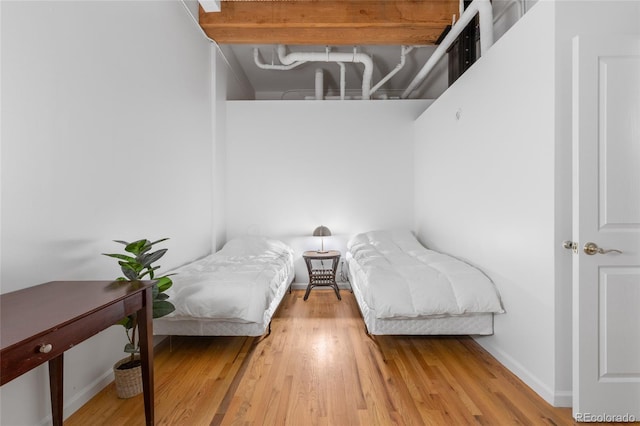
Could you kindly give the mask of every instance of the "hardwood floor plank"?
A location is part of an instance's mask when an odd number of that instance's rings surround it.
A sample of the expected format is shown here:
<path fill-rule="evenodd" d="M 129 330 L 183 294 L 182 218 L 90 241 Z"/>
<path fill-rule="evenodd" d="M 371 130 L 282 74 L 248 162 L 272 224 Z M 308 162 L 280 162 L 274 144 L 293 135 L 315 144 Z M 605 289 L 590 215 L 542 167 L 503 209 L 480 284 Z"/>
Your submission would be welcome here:
<path fill-rule="evenodd" d="M 303 290 L 286 295 L 272 322 L 272 335 L 262 338 L 232 337 L 176 337 L 157 351 L 155 361 L 156 425 L 390 425 L 512 424 L 551 425 L 573 425 L 570 409 L 552 407 L 500 364 L 477 343 L 467 336 L 367 336 L 355 299 L 351 293 L 342 290 L 343 301 L 338 301 L 333 291 L 314 289 L 306 302 L 302 300 Z M 117 399 L 112 383 L 66 420 L 65 425 L 144 425 L 142 395 L 126 400 Z"/>

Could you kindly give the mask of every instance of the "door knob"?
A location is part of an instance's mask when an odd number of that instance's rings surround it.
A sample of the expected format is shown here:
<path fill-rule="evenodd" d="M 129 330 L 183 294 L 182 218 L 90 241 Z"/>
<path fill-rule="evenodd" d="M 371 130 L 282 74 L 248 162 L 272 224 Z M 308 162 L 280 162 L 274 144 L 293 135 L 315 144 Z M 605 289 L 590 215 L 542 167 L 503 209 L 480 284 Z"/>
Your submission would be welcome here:
<path fill-rule="evenodd" d="M 584 251 L 587 255 L 604 254 L 612 252 L 622 253 L 622 251 L 617 249 L 603 249 L 597 246 L 598 245 L 592 242 L 587 242 L 584 247 Z"/>

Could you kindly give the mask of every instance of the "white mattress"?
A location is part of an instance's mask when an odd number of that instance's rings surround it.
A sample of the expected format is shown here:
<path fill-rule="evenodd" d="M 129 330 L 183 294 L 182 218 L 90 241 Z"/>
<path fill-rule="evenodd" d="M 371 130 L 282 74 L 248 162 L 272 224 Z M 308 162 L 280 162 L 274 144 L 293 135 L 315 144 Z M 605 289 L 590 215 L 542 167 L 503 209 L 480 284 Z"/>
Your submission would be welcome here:
<path fill-rule="evenodd" d="M 374 231 L 357 235 L 349 241 L 346 257 L 350 281 L 368 330 L 372 334 L 493 334 L 493 314 L 504 312 L 495 286 L 481 271 L 455 258 L 429 250 L 422 246 L 409 231 Z"/>
<path fill-rule="evenodd" d="M 154 320 L 154 335 L 228 335 L 259 336 L 265 332 L 271 319 L 293 279 L 294 274 L 293 259 L 293 251 L 281 241 L 259 237 L 242 237 L 228 242 L 219 252 L 183 266 L 173 271 L 173 285 L 167 292 L 170 301 L 177 307 L 170 315 Z"/>

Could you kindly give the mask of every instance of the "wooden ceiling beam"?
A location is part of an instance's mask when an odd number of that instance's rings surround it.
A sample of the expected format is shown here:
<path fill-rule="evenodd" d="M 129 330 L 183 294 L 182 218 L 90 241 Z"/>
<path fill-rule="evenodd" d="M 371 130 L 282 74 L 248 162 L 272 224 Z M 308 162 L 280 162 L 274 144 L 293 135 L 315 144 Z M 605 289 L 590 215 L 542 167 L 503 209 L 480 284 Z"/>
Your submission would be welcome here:
<path fill-rule="evenodd" d="M 434 44 L 446 26 L 451 24 L 452 16 L 458 13 L 459 2 L 455 0 L 346 0 L 232 1 L 226 0 L 221 2 L 221 12 L 207 14 L 201 7 L 199 19 L 200 24 L 209 37 L 221 44 L 287 44 L 310 45 L 351 45 L 356 44 L 421 45 Z"/>

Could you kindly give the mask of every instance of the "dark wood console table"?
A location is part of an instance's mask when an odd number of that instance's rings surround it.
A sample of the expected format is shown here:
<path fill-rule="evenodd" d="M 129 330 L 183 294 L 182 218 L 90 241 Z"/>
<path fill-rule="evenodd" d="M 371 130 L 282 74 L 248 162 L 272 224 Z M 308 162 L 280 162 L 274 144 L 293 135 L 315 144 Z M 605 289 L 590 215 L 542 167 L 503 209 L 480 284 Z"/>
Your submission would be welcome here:
<path fill-rule="evenodd" d="M 154 425 L 154 402 L 152 324 L 152 293 L 153 281 L 55 281 L 0 295 L 0 362 L 1 366 L 0 386 L 48 361 L 53 424 L 57 426 L 63 424 L 63 355 L 65 351 L 112 325 L 129 314 L 137 313 L 140 337 L 145 416 L 147 425 Z"/>

